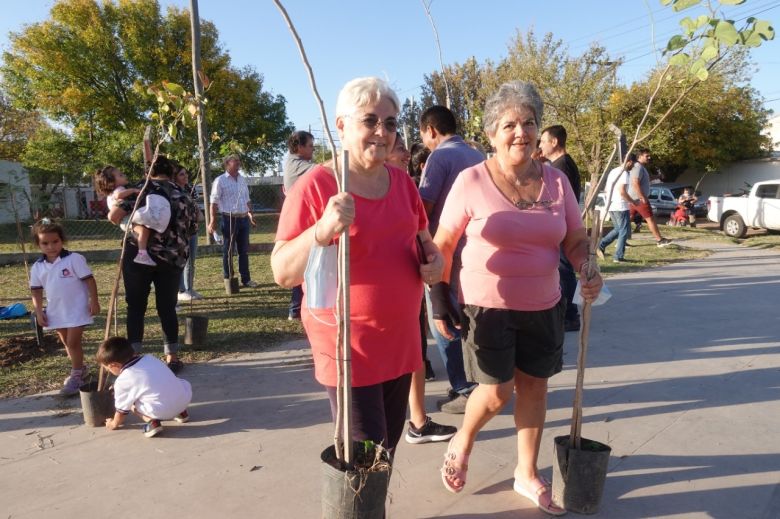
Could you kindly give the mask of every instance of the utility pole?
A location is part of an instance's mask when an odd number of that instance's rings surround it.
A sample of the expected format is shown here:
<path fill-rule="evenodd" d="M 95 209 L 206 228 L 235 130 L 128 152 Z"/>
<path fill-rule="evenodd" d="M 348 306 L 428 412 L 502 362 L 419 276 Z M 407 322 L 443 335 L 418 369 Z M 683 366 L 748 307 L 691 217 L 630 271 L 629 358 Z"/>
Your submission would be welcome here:
<path fill-rule="evenodd" d="M 200 26 L 197 0 L 190 0 L 190 10 L 192 49 L 192 63 L 194 91 L 199 104 L 197 120 L 198 146 L 199 150 L 200 172 L 204 202 L 205 222 L 208 228 L 211 217 L 208 180 L 210 172 L 209 153 L 207 136 L 207 127 L 205 117 L 205 105 L 200 102 L 203 95 L 203 79 L 205 75 L 201 68 L 200 35 Z M 207 232 L 208 242 L 212 243 L 212 238 Z"/>

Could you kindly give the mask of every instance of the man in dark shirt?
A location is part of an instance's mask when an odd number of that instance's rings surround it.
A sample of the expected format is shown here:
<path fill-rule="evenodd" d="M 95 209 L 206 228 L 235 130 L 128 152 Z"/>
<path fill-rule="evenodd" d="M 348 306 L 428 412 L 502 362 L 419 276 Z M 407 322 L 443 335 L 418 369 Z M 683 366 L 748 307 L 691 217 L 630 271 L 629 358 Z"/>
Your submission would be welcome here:
<path fill-rule="evenodd" d="M 569 180 L 577 201 L 579 202 L 581 186 L 580 181 L 580 174 L 577 166 L 573 159 L 566 151 L 567 131 L 562 125 L 554 125 L 546 128 L 542 131 L 540 139 L 540 147 L 544 157 L 549 160 L 553 167 L 563 172 Z M 578 331 L 580 327 L 580 321 L 577 307 L 572 301 L 576 285 L 576 278 L 572 266 L 563 253 L 560 254 L 559 272 L 562 294 L 566 299 L 567 304 L 564 325 L 566 331 Z"/>
<path fill-rule="evenodd" d="M 287 143 L 289 152 L 285 162 L 283 170 L 284 180 L 284 190 L 285 194 L 291 189 L 296 181 L 304 174 L 315 166 L 312 160 L 314 149 L 314 136 L 310 133 L 302 130 L 293 132 L 289 137 Z M 288 320 L 300 320 L 303 295 L 302 285 L 298 285 L 292 289 L 291 298 L 288 314 Z"/>

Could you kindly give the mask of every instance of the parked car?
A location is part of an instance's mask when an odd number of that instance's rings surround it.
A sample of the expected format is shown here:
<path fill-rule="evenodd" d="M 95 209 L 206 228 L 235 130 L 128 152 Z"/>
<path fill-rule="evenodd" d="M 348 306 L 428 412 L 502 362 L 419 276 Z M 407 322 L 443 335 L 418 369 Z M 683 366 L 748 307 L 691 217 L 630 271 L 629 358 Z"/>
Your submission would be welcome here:
<path fill-rule="evenodd" d="M 651 184 L 648 199 L 655 215 L 669 215 L 674 212 L 677 206 L 677 201 L 687 187 L 693 192 L 693 186 L 676 183 L 658 183 L 656 184 Z M 694 193 L 698 199 L 694 206 L 694 215 L 703 217 L 707 215 L 707 197 L 703 196 L 699 190 Z"/>
<path fill-rule="evenodd" d="M 728 236 L 738 238 L 744 237 L 749 227 L 766 229 L 770 232 L 780 232 L 780 179 L 777 180 L 758 182 L 753 185 L 748 194 L 739 196 L 713 196 L 709 198 L 708 203 L 709 208 L 708 219 L 719 224 L 724 233 Z"/>

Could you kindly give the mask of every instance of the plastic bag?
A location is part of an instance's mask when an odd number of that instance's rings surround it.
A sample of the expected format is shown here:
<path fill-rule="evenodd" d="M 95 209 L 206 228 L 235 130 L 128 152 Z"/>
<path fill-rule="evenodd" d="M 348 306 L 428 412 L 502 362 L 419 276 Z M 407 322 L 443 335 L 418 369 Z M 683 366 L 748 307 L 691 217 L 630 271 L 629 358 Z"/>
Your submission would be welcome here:
<path fill-rule="evenodd" d="M 602 305 L 608 301 L 611 297 L 611 293 L 605 284 L 603 284 L 600 292 L 597 298 L 590 304 L 593 306 L 597 306 Z M 572 300 L 573 304 L 580 305 L 585 304 L 581 294 L 580 282 L 578 280 L 576 287 Z"/>
<path fill-rule="evenodd" d="M 309 309 L 326 309 L 335 307 L 338 288 L 338 249 L 336 244 L 324 247 L 314 244 L 311 249 L 304 274 L 306 304 Z"/>

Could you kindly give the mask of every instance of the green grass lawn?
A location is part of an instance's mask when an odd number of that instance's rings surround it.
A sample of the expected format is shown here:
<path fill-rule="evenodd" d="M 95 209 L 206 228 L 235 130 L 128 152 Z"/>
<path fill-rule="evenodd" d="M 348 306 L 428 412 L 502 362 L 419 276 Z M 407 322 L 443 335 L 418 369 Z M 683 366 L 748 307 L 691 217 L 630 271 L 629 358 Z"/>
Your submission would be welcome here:
<path fill-rule="evenodd" d="M 242 352 L 260 351 L 272 344 L 302 337 L 300 322 L 287 320 L 287 308 L 291 292 L 274 285 L 267 253 L 250 254 L 251 277 L 261 285 L 254 289 L 242 289 L 237 295 L 226 296 L 221 271 L 221 254 L 197 258 L 196 265 L 195 288 L 205 296 L 205 300 L 183 304 L 180 322 L 180 333 L 183 341 L 183 316 L 190 314 L 209 316 L 208 343 L 202 346 L 182 346 L 181 355 L 185 362 L 195 362 Z M 68 373 L 69 365 L 63 349 L 59 355 L 50 355 L 15 366 L 0 368 L 0 397 L 18 396 L 58 388 Z M 116 270 L 116 263 L 95 263 L 90 265 L 96 275 L 103 314 L 86 331 L 83 345 L 86 357 L 92 365 L 96 347 L 103 338 L 106 312 Z M 0 306 L 21 301 L 31 308 L 23 266 L 0 267 L 3 281 L 0 285 Z M 154 296 L 150 295 L 145 334 L 145 353 L 162 354 L 162 336 L 155 309 Z M 23 334 L 33 336 L 28 319 L 0 321 L 0 339 Z M 118 334 L 124 335 L 125 308 L 124 297 L 120 293 L 118 304 Z"/>
<path fill-rule="evenodd" d="M 182 357 L 185 362 L 195 362 L 243 352 L 259 351 L 270 345 L 302 337 L 303 333 L 299 322 L 286 320 L 290 292 L 273 284 L 268 253 L 251 253 L 250 258 L 251 277 L 261 285 L 255 289 L 243 289 L 234 296 L 226 296 L 221 275 L 221 255 L 199 256 L 196 263 L 195 288 L 205 296 L 204 300 L 185 305 L 180 317 L 189 313 L 209 316 L 208 343 L 201 346 L 183 346 Z M 716 230 L 661 227 L 662 235 L 675 239 L 676 243 L 668 247 L 658 248 L 647 230 L 634 235 L 626 252 L 627 263 L 613 264 L 609 255 L 600 264 L 604 276 L 650 268 L 706 256 L 710 251 L 690 247 L 685 244 L 692 240 L 730 243 L 734 241 Z M 12 367 L 0 368 L 0 397 L 24 395 L 59 387 L 68 372 L 69 365 L 63 349 L 59 354 L 46 356 Z M 84 348 L 88 360 L 93 357 L 98 343 L 102 340 L 107 307 L 116 270 L 116 263 L 93 263 L 92 267 L 97 279 L 103 312 L 85 333 Z M 0 267 L 2 275 L 0 286 L 0 306 L 21 301 L 30 307 L 25 272 L 21 265 Z M 161 333 L 152 296 L 149 301 L 145 341 L 146 352 L 162 354 Z M 29 320 L 0 321 L 0 339 L 22 334 L 32 337 Z M 780 247 L 780 235 L 757 235 L 738 242 L 759 247 Z M 118 333 L 124 335 L 125 305 L 120 287 L 118 310 Z M 271 241 L 276 220 L 268 216 L 260 226 L 268 237 L 265 241 Z M 183 323 L 179 325 L 183 339 Z M 613 252 L 614 244 L 606 252 Z"/>

